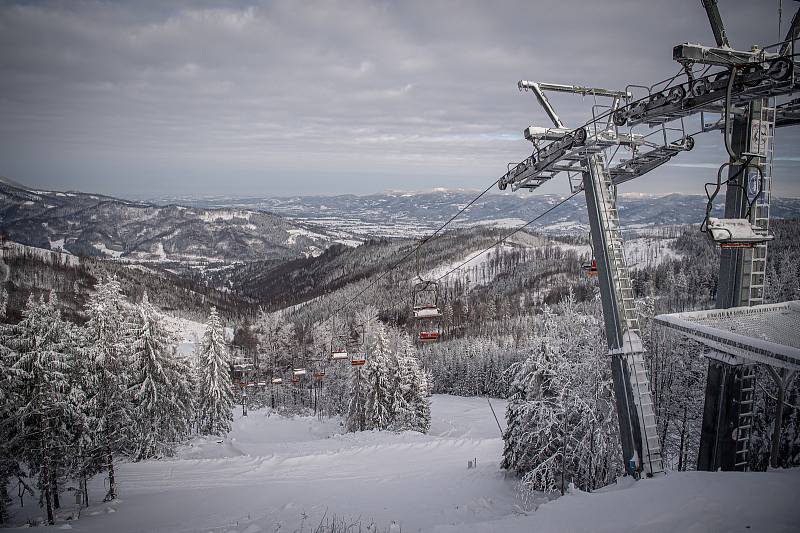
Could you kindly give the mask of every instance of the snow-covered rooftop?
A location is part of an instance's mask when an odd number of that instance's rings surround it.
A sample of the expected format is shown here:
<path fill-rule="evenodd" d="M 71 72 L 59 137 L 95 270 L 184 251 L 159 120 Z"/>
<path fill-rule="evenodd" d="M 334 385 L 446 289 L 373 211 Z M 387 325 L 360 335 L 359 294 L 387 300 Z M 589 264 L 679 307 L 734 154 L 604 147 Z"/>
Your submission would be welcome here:
<path fill-rule="evenodd" d="M 655 317 L 656 323 L 681 332 L 718 352 L 722 352 L 735 359 L 739 358 L 750 361 L 756 361 L 791 369 L 800 369 L 800 301 L 792 301 L 782 303 L 714 310 L 708 310 L 660 315 Z"/>

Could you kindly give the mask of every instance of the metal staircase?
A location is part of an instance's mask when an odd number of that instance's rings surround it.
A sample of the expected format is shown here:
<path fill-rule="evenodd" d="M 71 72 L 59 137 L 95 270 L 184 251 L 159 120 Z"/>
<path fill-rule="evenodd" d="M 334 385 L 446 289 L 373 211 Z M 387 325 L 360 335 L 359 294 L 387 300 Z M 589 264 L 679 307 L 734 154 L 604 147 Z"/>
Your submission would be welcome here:
<path fill-rule="evenodd" d="M 748 197 L 756 197 L 750 213 L 750 222 L 757 234 L 767 236 L 769 227 L 771 191 L 771 175 L 774 151 L 774 134 L 776 115 L 776 109 L 767 105 L 767 101 L 763 101 L 757 114 L 751 121 L 750 154 L 756 154 L 756 163 L 760 166 L 762 179 L 760 188 L 758 182 L 759 172 L 753 171 L 748 172 L 747 189 Z M 755 365 L 743 365 L 738 370 L 737 379 L 740 383 L 740 390 L 736 400 L 737 416 L 737 425 L 734 435 L 736 445 L 734 470 L 743 471 L 748 469 L 748 457 L 752 432 L 756 371 Z M 749 306 L 764 304 L 764 294 L 767 254 L 767 241 L 744 250 L 741 295 L 741 304 Z"/>
<path fill-rule="evenodd" d="M 733 470 L 742 471 L 748 470 L 748 459 L 753 422 L 754 410 L 754 401 L 756 370 L 756 365 L 743 365 L 739 370 L 737 378 L 741 383 L 741 387 L 736 401 L 736 405 L 738 410 L 738 419 L 737 426 L 734 432 L 734 436 L 736 443 L 736 462 Z"/>
<path fill-rule="evenodd" d="M 752 120 L 751 129 L 751 152 L 757 154 L 762 174 L 761 192 L 754 202 L 750 215 L 750 221 L 756 233 L 762 235 L 767 235 L 769 226 L 771 191 L 771 178 L 774 150 L 774 135 L 776 112 L 775 108 L 762 104 L 758 117 Z M 767 243 L 763 242 L 756 245 L 748 251 L 744 261 L 745 269 L 742 286 L 742 301 L 752 306 L 764 303 L 764 292 L 767 256 Z M 751 171 L 748 181 L 748 195 L 758 195 L 758 173 Z"/>
<path fill-rule="evenodd" d="M 633 290 L 624 255 L 624 244 L 620 226 L 613 182 L 602 155 L 598 154 L 593 157 L 594 161 L 588 160 L 585 166 L 593 168 L 592 177 L 595 181 L 597 204 L 609 268 L 608 276 L 616 305 L 622 337 L 617 343 L 620 348 L 610 350 L 613 356 L 623 358 L 630 389 L 635 405 L 635 409 L 641 436 L 641 446 L 642 452 L 641 463 L 645 473 L 649 475 L 664 472 L 649 379 L 644 359 L 644 354 Z"/>

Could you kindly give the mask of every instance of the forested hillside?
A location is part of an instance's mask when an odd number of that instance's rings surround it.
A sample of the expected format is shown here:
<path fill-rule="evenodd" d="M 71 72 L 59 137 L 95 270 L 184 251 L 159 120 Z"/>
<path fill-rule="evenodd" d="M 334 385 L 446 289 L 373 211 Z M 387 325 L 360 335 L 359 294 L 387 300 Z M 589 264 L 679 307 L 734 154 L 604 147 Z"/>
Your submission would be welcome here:
<path fill-rule="evenodd" d="M 144 291 L 149 294 L 151 302 L 161 309 L 176 315 L 198 320 L 204 318 L 210 306 L 217 306 L 224 315 L 231 319 L 241 319 L 254 315 L 257 308 L 256 303 L 246 298 L 222 292 L 164 270 L 83 257 L 26 246 L 15 242 L 5 241 L 0 250 L 0 257 L 5 266 L 6 280 L 3 286 L 8 296 L 6 308 L 6 320 L 15 322 L 21 318 L 21 312 L 30 296 L 38 297 L 53 292 L 57 295 L 60 309 L 68 319 L 80 322 L 84 319 L 81 313 L 96 284 L 105 279 L 116 278 L 129 301 L 139 301 Z"/>
<path fill-rule="evenodd" d="M 0 228 L 11 240 L 44 249 L 69 252 L 78 256 L 119 259 L 130 262 L 151 263 L 176 270 L 190 272 L 218 268 L 238 262 L 261 260 L 269 258 L 285 260 L 308 255 L 316 255 L 335 242 L 357 244 L 348 233 L 340 231 L 329 232 L 319 227 L 289 221 L 280 216 L 262 211 L 235 209 L 201 209 L 172 204 L 164 205 L 132 201 L 95 194 L 36 190 L 0 177 Z"/>

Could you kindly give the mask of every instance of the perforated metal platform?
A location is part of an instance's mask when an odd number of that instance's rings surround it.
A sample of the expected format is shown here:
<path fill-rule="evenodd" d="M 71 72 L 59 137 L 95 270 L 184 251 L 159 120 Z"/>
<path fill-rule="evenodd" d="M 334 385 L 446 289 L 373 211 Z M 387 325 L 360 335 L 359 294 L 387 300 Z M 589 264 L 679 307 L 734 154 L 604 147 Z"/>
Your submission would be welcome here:
<path fill-rule="evenodd" d="M 776 304 L 769 304 L 720 310 L 711 310 L 659 315 L 654 319 L 657 324 L 678 331 L 695 340 L 724 355 L 727 362 L 732 363 L 760 362 L 787 369 L 800 370 L 800 301 L 792 301 Z"/>

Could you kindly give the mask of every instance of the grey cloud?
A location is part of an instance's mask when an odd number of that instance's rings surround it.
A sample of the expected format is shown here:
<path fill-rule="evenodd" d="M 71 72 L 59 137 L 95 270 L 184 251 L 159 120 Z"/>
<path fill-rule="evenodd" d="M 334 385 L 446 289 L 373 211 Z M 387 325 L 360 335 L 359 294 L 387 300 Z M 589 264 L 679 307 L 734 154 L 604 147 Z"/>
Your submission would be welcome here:
<path fill-rule="evenodd" d="M 580 2 L 576 1 L 460 2 L 356 2 L 167 3 L 69 2 L 1 5 L 0 16 L 0 173 L 35 185 L 142 196 L 164 193 L 288 194 L 310 192 L 367 192 L 391 188 L 480 187 L 497 177 L 507 164 L 530 153 L 520 133 L 528 124 L 546 121 L 531 95 L 517 93 L 516 80 L 523 78 L 611 87 L 655 81 L 676 72 L 671 46 L 685 40 L 711 42 L 711 36 L 699 0 Z M 775 23 L 752 31 L 749 21 L 776 18 L 771 3 L 720 2 L 730 35 L 737 46 L 776 40 Z M 722 157 L 717 138 L 702 144 L 681 163 L 695 168 L 666 168 L 634 185 L 645 190 L 698 186 L 704 170 L 696 165 Z M 563 118 L 572 125 L 586 121 L 591 103 L 575 98 L 553 98 Z M 797 156 L 796 144 L 783 156 Z M 549 190 L 565 189 L 560 182 Z"/>

